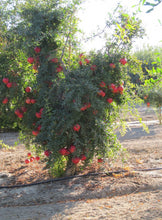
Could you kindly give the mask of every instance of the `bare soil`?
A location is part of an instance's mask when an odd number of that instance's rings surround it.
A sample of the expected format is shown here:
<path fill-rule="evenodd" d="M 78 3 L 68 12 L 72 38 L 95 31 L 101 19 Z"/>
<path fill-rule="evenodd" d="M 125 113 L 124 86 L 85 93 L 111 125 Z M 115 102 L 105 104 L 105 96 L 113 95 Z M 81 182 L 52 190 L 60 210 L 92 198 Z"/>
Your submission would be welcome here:
<path fill-rule="evenodd" d="M 107 160 L 100 165 L 95 162 L 90 167 L 80 174 L 85 174 L 91 172 L 97 172 L 101 174 L 95 176 L 77 177 L 70 179 L 26 187 L 8 188 L 0 188 L 0 220 L 54 220 L 75 220 L 77 219 L 84 220 L 107 219 L 112 220 L 128 219 L 162 220 L 162 170 L 157 168 L 162 168 L 162 126 L 159 125 L 155 114 L 153 110 L 145 108 L 139 108 L 142 119 L 148 125 L 150 133 L 146 133 L 139 124 L 132 120 L 130 123 L 130 129 L 123 138 L 118 131 L 117 135 L 123 147 L 127 148 L 127 155 L 118 157 L 115 161 Z M 46 169 L 44 169 L 45 165 L 42 161 L 35 161 L 29 164 L 25 164 L 24 161 L 27 157 L 28 150 L 26 150 L 23 144 L 19 144 L 13 149 L 0 148 L 0 186 L 20 184 L 37 182 L 50 179 L 51 177 Z M 18 133 L 0 133 L 0 139 L 11 146 L 18 138 Z M 125 170 L 125 172 L 117 174 L 106 175 L 105 172 L 118 170 Z"/>

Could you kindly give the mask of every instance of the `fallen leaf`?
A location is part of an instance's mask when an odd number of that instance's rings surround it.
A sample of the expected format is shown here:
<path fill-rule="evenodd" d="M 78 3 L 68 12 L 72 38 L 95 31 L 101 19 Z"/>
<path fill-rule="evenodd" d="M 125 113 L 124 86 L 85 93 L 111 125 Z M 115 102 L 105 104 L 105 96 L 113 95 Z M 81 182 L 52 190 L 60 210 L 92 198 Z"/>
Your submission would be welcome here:
<path fill-rule="evenodd" d="M 118 178 L 124 177 L 123 176 L 123 174 L 122 173 L 118 174 L 112 173 L 113 177 Z"/>
<path fill-rule="evenodd" d="M 140 159 L 136 159 L 136 163 L 141 164 L 143 163 Z"/>
<path fill-rule="evenodd" d="M 107 208 L 112 208 L 112 206 L 106 205 L 104 206 Z"/>
<path fill-rule="evenodd" d="M 124 170 L 129 171 L 130 171 L 130 167 L 127 166 L 123 168 Z"/>

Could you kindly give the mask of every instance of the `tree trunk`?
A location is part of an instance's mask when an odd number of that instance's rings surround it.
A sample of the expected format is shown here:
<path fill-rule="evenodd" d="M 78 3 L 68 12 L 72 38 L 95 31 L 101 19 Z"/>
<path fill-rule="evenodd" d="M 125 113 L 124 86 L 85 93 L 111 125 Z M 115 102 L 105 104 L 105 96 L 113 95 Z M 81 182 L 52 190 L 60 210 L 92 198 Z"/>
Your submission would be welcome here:
<path fill-rule="evenodd" d="M 65 174 L 63 175 L 68 176 L 72 176 L 76 174 L 77 169 L 77 165 L 76 165 L 73 163 L 72 162 L 71 158 L 72 159 L 70 156 L 69 159 L 67 163 L 67 168 L 66 166 Z"/>

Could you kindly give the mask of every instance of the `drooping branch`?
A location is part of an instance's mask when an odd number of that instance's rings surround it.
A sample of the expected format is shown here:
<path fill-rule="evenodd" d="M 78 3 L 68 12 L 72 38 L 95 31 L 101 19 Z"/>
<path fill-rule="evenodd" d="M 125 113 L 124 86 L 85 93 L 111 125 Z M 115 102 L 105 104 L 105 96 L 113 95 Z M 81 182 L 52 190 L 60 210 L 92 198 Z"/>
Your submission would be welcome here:
<path fill-rule="evenodd" d="M 145 6 L 151 6 L 151 9 L 147 10 L 146 13 L 149 13 L 154 10 L 154 8 L 160 4 L 161 2 L 162 4 L 162 0 L 154 0 L 155 3 L 149 2 L 145 0 L 140 0 L 140 4 L 141 3 Z"/>

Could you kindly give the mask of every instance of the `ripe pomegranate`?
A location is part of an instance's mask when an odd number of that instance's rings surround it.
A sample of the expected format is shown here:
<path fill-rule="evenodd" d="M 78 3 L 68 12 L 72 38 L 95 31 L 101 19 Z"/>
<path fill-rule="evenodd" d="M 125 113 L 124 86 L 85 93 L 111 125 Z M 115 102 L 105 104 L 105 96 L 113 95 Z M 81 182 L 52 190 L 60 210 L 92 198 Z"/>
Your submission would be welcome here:
<path fill-rule="evenodd" d="M 87 158 L 84 154 L 80 156 L 80 159 L 83 161 L 87 159 Z"/>
<path fill-rule="evenodd" d="M 75 157 L 73 158 L 72 159 L 72 163 L 76 164 L 79 163 L 80 159 L 79 157 Z"/>
<path fill-rule="evenodd" d="M 81 126 L 78 124 L 77 124 L 73 126 L 73 130 L 79 132 Z"/>
<path fill-rule="evenodd" d="M 25 102 L 28 104 L 31 104 L 31 102 L 30 98 L 27 98 Z"/>
<path fill-rule="evenodd" d="M 31 92 L 31 86 L 30 88 L 29 86 L 25 88 L 25 90 L 27 93 Z"/>
<path fill-rule="evenodd" d="M 31 160 L 27 159 L 25 161 L 26 164 L 30 163 L 30 161 Z"/>
<path fill-rule="evenodd" d="M 69 148 L 69 151 L 72 153 L 76 151 L 76 147 L 73 145 L 72 144 Z"/>
<path fill-rule="evenodd" d="M 98 160 L 98 163 L 102 163 L 103 161 L 102 157 L 101 159 L 100 157 Z"/>
<path fill-rule="evenodd" d="M 35 114 L 37 118 L 41 118 L 41 113 L 40 112 L 36 112 L 36 114 Z"/>
<path fill-rule="evenodd" d="M 7 84 L 9 81 L 9 79 L 7 78 L 3 78 L 2 80 L 4 84 Z"/>
<path fill-rule="evenodd" d="M 107 102 L 111 104 L 113 101 L 113 99 L 112 98 L 109 98 L 108 97 Z"/>
<path fill-rule="evenodd" d="M 35 137 L 36 136 L 39 134 L 39 131 L 37 130 L 33 130 L 32 133 Z"/>
<path fill-rule="evenodd" d="M 5 85 L 9 88 L 13 87 L 12 86 L 12 83 L 10 82 L 9 82 Z"/>
<path fill-rule="evenodd" d="M 34 62 L 34 58 L 32 57 L 30 57 L 26 60 L 31 64 Z"/>
<path fill-rule="evenodd" d="M 70 152 L 65 148 L 61 148 L 59 151 L 59 152 L 61 155 L 65 155 L 66 156 L 70 154 Z"/>
<path fill-rule="evenodd" d="M 128 61 L 124 58 L 122 58 L 118 61 L 123 65 L 125 65 L 127 62 Z"/>
<path fill-rule="evenodd" d="M 49 157 L 51 153 L 51 151 L 47 150 L 45 150 L 44 153 L 45 156 Z"/>
<path fill-rule="evenodd" d="M 35 99 L 31 99 L 30 101 L 32 104 L 36 103 L 36 100 Z"/>
<path fill-rule="evenodd" d="M 7 104 L 8 102 L 8 98 L 4 98 L 2 102 L 3 104 Z"/>
<path fill-rule="evenodd" d="M 41 49 L 40 47 L 35 47 L 34 50 L 36 53 L 40 53 Z"/>

